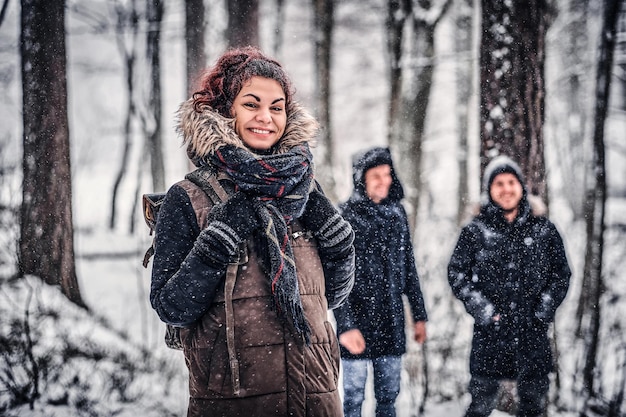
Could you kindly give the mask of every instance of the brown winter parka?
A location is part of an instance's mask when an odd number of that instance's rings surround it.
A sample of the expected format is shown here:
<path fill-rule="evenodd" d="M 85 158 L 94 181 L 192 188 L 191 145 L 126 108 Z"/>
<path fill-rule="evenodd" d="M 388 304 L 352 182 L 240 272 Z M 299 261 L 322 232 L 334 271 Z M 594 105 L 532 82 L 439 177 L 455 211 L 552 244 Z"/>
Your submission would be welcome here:
<path fill-rule="evenodd" d="M 290 226 L 290 235 L 303 309 L 311 330 L 311 342 L 308 346 L 274 310 L 270 284 L 256 250 L 253 237 L 247 240 L 245 255 L 241 258 L 232 292 L 232 304 L 225 302 L 224 279 L 225 265 L 207 265 L 206 260 L 195 259 L 192 247 L 197 234 L 205 227 L 212 204 L 203 191 L 188 179 L 171 186 L 159 216 L 151 296 L 152 305 L 164 322 L 180 326 L 185 358 L 189 373 L 189 399 L 188 416 L 262 417 L 267 416 L 337 417 L 343 415 L 337 386 L 339 371 L 339 350 L 335 333 L 328 320 L 327 309 L 336 307 L 345 300 L 353 284 L 354 252 L 351 239 L 345 241 L 347 248 L 338 252 L 342 255 L 328 261 L 318 247 L 316 239 L 295 220 Z M 226 310 L 231 307 L 234 319 L 232 337 L 236 362 L 230 361 L 227 341 Z M 215 294 L 196 294 L 192 286 L 206 286 L 206 280 L 215 283 Z M 202 315 L 191 323 L 184 322 L 190 317 L 186 311 L 188 307 L 202 311 Z M 233 185 L 225 174 L 220 174 L 220 182 L 229 192 Z M 203 115 L 205 123 L 211 123 L 220 115 Z M 172 247 L 173 238 L 186 243 Z M 206 300 L 207 307 L 197 307 Z"/>

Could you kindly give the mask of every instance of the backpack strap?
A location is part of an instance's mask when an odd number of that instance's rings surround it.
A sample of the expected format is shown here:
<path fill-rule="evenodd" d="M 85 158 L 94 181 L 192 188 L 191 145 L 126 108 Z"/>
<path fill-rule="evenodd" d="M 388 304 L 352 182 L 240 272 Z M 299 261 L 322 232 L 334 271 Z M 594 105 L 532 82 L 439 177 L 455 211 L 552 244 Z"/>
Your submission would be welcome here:
<path fill-rule="evenodd" d="M 231 372 L 231 379 L 234 396 L 240 396 L 240 371 L 239 362 L 237 358 L 234 339 L 234 329 L 235 325 L 233 303 L 233 295 L 236 278 L 239 265 L 247 263 L 247 254 L 245 241 L 240 246 L 239 255 L 237 261 L 228 264 L 226 272 L 224 291 L 225 303 L 226 337 L 227 347 Z M 186 178 L 202 189 L 213 203 L 224 202 L 228 200 L 229 196 L 220 183 L 214 172 L 204 168 L 200 168 L 186 175 Z"/>
<path fill-rule="evenodd" d="M 185 178 L 192 182 L 203 190 L 214 204 L 227 201 L 230 196 L 228 194 L 219 182 L 214 172 L 205 168 L 199 168 L 185 176 Z"/>
<path fill-rule="evenodd" d="M 144 219 L 150 231 L 151 236 L 155 231 L 158 212 L 166 195 L 165 193 L 152 193 L 150 194 L 143 194 L 142 199 L 143 213 Z M 154 237 L 153 242 L 144 255 L 142 264 L 146 269 L 150 259 L 154 254 Z"/>

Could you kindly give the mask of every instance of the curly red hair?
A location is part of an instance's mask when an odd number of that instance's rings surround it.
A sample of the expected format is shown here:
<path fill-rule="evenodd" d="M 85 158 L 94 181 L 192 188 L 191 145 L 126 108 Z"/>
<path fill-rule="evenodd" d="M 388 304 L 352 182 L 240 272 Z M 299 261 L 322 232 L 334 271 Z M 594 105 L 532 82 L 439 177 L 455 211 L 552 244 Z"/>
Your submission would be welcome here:
<path fill-rule="evenodd" d="M 245 83 L 253 77 L 258 76 L 275 80 L 280 84 L 284 92 L 288 110 L 292 101 L 293 91 L 292 83 L 283 68 L 277 61 L 266 56 L 257 47 L 247 46 L 227 50 L 217 61 L 215 65 L 207 70 L 201 78 L 200 90 L 193 94 L 194 109 L 199 112 L 204 105 L 209 106 L 225 117 L 231 117 L 230 111 L 235 98 Z"/>

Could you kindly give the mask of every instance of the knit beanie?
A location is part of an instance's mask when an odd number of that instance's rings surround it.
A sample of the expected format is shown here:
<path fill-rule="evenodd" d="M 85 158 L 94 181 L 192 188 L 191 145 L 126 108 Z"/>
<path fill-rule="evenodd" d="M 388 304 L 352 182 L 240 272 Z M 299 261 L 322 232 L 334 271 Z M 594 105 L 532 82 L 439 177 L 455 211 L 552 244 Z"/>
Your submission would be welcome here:
<path fill-rule="evenodd" d="M 521 169 L 517 163 L 507 156 L 501 155 L 492 159 L 486 167 L 483 175 L 482 190 L 482 199 L 483 203 L 490 201 L 490 188 L 496 176 L 503 173 L 510 173 L 516 176 L 516 177 L 522 186 L 525 196 L 526 190 L 525 183 Z"/>

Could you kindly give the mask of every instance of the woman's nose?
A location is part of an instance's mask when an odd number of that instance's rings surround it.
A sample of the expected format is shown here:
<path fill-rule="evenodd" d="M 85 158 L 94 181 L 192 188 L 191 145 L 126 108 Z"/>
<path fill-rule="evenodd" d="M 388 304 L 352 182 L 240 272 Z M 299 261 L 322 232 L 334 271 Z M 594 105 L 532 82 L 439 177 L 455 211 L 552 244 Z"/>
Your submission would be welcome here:
<path fill-rule="evenodd" d="M 261 108 L 257 114 L 257 119 L 258 121 L 263 123 L 267 123 L 271 122 L 272 119 L 269 110 L 262 109 Z"/>

